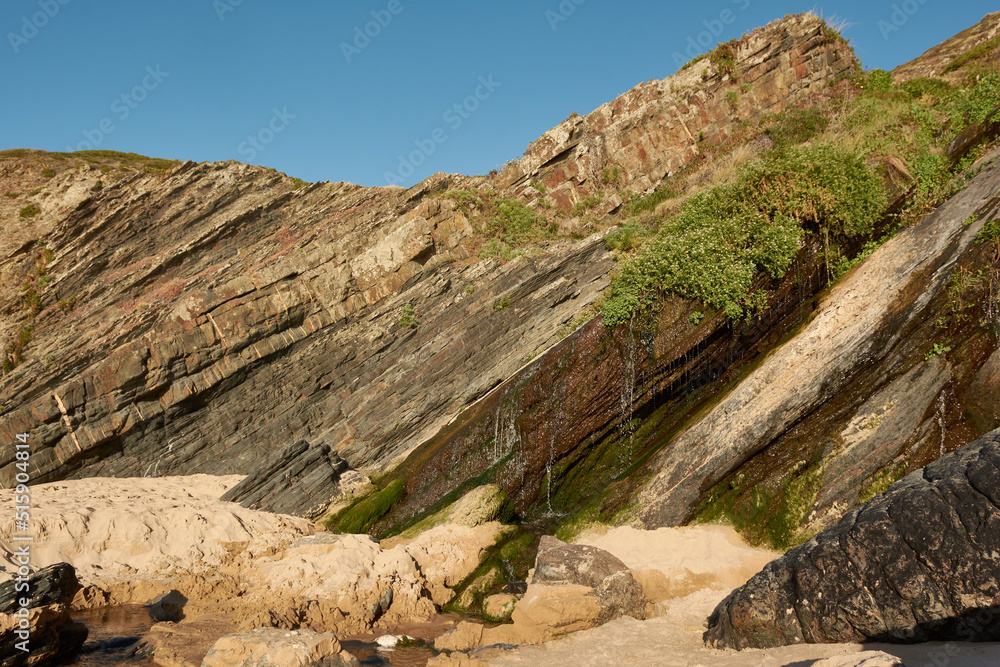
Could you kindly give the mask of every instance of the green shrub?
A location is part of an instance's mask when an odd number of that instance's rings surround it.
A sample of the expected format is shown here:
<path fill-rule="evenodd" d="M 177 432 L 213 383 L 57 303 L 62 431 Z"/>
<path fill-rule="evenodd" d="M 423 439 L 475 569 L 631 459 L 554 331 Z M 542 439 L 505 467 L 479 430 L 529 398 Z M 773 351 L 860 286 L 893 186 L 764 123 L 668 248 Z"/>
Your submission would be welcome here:
<path fill-rule="evenodd" d="M 739 39 L 734 39 L 727 42 L 719 44 L 710 54 L 710 62 L 715 65 L 720 77 L 726 74 L 735 79 L 737 75 L 736 57 L 739 44 Z"/>
<path fill-rule="evenodd" d="M 540 220 L 537 212 L 520 201 L 512 199 L 501 199 L 494 202 L 493 213 L 487 224 L 487 232 L 511 246 L 515 246 L 528 241 L 540 234 L 539 224 Z"/>
<path fill-rule="evenodd" d="M 478 253 L 480 258 L 496 257 L 505 262 L 516 258 L 523 254 L 524 250 L 519 250 L 504 242 L 497 239 L 491 239 L 481 247 Z"/>
<path fill-rule="evenodd" d="M 37 215 L 41 212 L 38 206 L 34 204 L 30 204 L 20 209 L 19 214 L 21 218 L 29 218 L 33 217 Z"/>
<path fill-rule="evenodd" d="M 51 168 L 46 168 L 42 170 L 42 175 L 47 178 L 51 178 L 55 176 L 56 174 L 55 170 Z"/>
<path fill-rule="evenodd" d="M 892 91 L 894 86 L 891 74 L 887 71 L 880 69 L 873 69 L 867 75 L 864 87 L 867 92 L 876 94 L 881 93 L 887 93 Z"/>
<path fill-rule="evenodd" d="M 656 187 L 653 192 L 647 195 L 635 197 L 628 204 L 628 212 L 633 215 L 637 215 L 644 212 L 652 212 L 662 202 L 679 196 L 682 192 L 683 186 L 672 179 L 663 182 Z"/>
<path fill-rule="evenodd" d="M 363 499 L 351 506 L 343 510 L 329 520 L 327 525 L 332 530 L 342 533 L 360 534 L 368 532 L 374 524 L 400 502 L 405 495 L 404 482 L 398 479 L 393 481 L 383 489 Z"/>
<path fill-rule="evenodd" d="M 621 170 L 619 166 L 615 165 L 602 168 L 602 179 L 605 184 L 615 184 L 619 182 Z"/>
<path fill-rule="evenodd" d="M 726 99 L 731 109 L 736 110 L 739 105 L 739 95 L 737 91 L 731 90 L 726 93 Z"/>
<path fill-rule="evenodd" d="M 599 205 L 603 200 L 603 196 L 599 195 L 595 195 L 585 196 L 576 203 L 571 210 L 571 215 L 576 216 Z"/>
<path fill-rule="evenodd" d="M 899 88 L 913 99 L 917 100 L 928 94 L 937 97 L 945 97 L 952 93 L 952 87 L 946 82 L 940 79 L 930 78 L 916 78 L 900 84 Z"/>
<path fill-rule="evenodd" d="M 419 324 L 419 320 L 416 318 L 414 309 L 411 304 L 408 303 L 403 306 L 400 319 L 398 323 L 401 328 L 416 328 Z"/>
<path fill-rule="evenodd" d="M 505 295 L 500 298 L 494 301 L 493 306 L 492 305 L 494 311 L 502 311 L 506 309 L 509 305 L 509 299 L 507 295 Z"/>
<path fill-rule="evenodd" d="M 830 120 L 821 110 L 815 107 L 809 107 L 804 109 L 792 108 L 779 115 L 773 117 L 767 125 L 767 133 L 775 143 L 775 148 L 780 150 L 809 141 L 822 133 L 828 127 Z"/>
<path fill-rule="evenodd" d="M 651 309 L 663 292 L 700 300 L 716 309 L 724 309 L 731 320 L 752 315 L 767 305 L 766 294 L 750 288 L 759 271 L 777 279 L 783 276 L 801 247 L 806 229 L 851 237 L 867 235 L 887 202 L 881 180 L 859 155 L 824 144 L 778 152 L 744 169 L 735 183 L 719 186 L 686 200 L 677 213 L 662 223 L 656 236 L 638 254 L 623 261 L 601 310 L 605 326 L 613 326 L 629 320 L 635 313 Z"/>

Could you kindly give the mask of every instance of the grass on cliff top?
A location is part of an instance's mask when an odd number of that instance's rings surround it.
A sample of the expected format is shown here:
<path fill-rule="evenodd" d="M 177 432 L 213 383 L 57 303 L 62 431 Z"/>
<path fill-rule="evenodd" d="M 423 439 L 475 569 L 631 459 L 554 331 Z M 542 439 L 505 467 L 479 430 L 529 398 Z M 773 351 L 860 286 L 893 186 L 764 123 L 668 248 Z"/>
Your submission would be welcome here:
<path fill-rule="evenodd" d="M 825 246 L 828 271 L 832 279 L 868 256 L 898 228 L 918 220 L 955 191 L 953 177 L 969 160 L 956 164 L 944 154 L 949 142 L 970 124 L 983 120 L 1000 102 L 1000 73 L 990 72 L 960 90 L 939 79 L 918 79 L 896 86 L 888 72 L 873 70 L 846 80 L 810 102 L 737 129 L 731 142 L 703 150 L 706 155 L 722 156 L 765 134 L 774 146 L 759 159 L 734 171 L 732 180 L 695 193 L 685 192 L 686 182 L 676 176 L 660 185 L 652 194 L 632 200 L 627 211 L 634 216 L 646 214 L 642 227 L 629 219 L 607 243 L 620 252 L 621 263 L 601 310 L 605 326 L 615 326 L 638 314 L 649 314 L 666 292 L 701 301 L 709 307 L 724 309 L 731 320 L 749 317 L 767 306 L 767 292 L 757 286 L 782 277 L 809 233 L 817 235 Z M 901 207 L 881 230 L 876 228 L 887 208 L 887 190 L 880 170 L 891 157 L 903 161 L 911 186 Z M 654 215 L 659 203 L 676 198 L 682 202 L 666 215 Z"/>
<path fill-rule="evenodd" d="M 107 169 L 115 167 L 123 170 L 129 168 L 152 173 L 165 173 L 182 162 L 176 160 L 150 157 L 134 153 L 130 153 L 108 150 L 88 150 L 72 152 L 51 152 L 28 149 L 9 149 L 0 152 L 0 160 L 31 160 L 50 164 L 67 163 L 71 166 L 73 161 L 77 160 Z M 45 174 L 51 177 L 55 172 Z"/>

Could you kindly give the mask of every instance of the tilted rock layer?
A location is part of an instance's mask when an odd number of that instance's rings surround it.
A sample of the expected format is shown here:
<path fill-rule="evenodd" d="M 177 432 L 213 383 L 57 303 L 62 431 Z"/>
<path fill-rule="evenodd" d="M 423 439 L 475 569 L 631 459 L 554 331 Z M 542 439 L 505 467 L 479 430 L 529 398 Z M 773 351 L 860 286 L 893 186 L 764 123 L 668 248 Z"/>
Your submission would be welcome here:
<path fill-rule="evenodd" d="M 591 234 L 593 223 L 558 223 L 574 231 L 539 245 L 541 252 L 510 262 L 475 258 L 484 239 L 465 208 L 438 192 L 474 188 L 521 201 L 536 210 L 568 211 L 584 197 L 603 195 L 596 216 L 612 216 L 630 193 L 643 193 L 702 154 L 700 147 L 725 141 L 737 121 L 784 109 L 792 100 L 818 91 L 856 65 L 847 44 L 827 37 L 818 18 L 799 14 L 757 30 L 738 46 L 739 83 L 705 61 L 666 80 L 642 84 L 586 116 L 569 118 L 526 149 L 525 156 L 492 178 L 435 176 L 408 190 L 325 183 L 304 186 L 266 169 L 236 164 L 183 164 L 162 175 L 132 174 L 114 182 L 96 170 L 61 171 L 29 200 L 42 210 L 0 246 L 0 269 L 13 287 L 0 293 L 0 335 L 11 341 L 28 325 L 17 285 L 43 262 L 48 279 L 24 358 L 0 383 L 0 438 L 29 432 L 36 482 L 70 477 L 254 473 L 293 443 L 327 444 L 354 469 L 385 470 L 559 339 L 559 330 L 594 303 L 607 283 L 614 261 L 601 239 Z M 622 417 L 616 409 L 587 418 L 569 445 L 609 431 Z M 530 455 L 513 461 L 504 488 L 537 481 L 516 471 L 538 463 Z M 16 471 L 10 450 L 0 451 L 0 483 L 9 484 Z M 751 88 L 735 112 L 726 97 L 743 84 Z M 418 326 L 400 324 L 406 305 L 412 306 Z M 51 251 L 51 259 L 41 262 L 39 244 Z M 613 184 L 602 177 L 606 167 L 618 176 Z"/>

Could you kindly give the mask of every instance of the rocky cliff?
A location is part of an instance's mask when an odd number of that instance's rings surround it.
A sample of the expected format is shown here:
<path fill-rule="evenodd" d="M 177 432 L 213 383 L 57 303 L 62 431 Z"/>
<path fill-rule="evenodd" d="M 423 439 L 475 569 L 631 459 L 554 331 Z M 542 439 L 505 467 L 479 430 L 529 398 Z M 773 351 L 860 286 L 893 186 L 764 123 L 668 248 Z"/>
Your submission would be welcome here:
<path fill-rule="evenodd" d="M 569 118 L 529 147 L 524 157 L 493 177 L 435 176 L 408 190 L 325 183 L 305 184 L 269 170 L 237 164 L 149 164 L 101 154 L 62 155 L 10 150 L 2 156 L 9 230 L 0 265 L 6 286 L 0 294 L 6 362 L 0 393 L 0 434 L 30 433 L 37 481 L 77 476 L 253 472 L 287 446 L 300 440 L 328 444 L 355 469 L 385 470 L 560 339 L 560 331 L 591 306 L 607 285 L 614 259 L 597 233 L 611 225 L 625 200 L 699 159 L 730 135 L 739 120 L 778 110 L 853 70 L 854 59 L 844 41 L 830 38 L 822 22 L 805 14 L 768 25 L 739 42 L 740 83 L 752 91 L 735 111 L 725 94 L 739 89 L 734 76 L 705 59 L 667 80 L 643 84 L 586 116 Z M 493 222 L 509 211 L 535 222 L 532 248 L 514 261 L 487 256 Z M 605 408 L 588 433 L 616 429 L 620 410 Z M 0 454 L 0 482 L 9 483 L 15 471 L 10 451 Z"/>

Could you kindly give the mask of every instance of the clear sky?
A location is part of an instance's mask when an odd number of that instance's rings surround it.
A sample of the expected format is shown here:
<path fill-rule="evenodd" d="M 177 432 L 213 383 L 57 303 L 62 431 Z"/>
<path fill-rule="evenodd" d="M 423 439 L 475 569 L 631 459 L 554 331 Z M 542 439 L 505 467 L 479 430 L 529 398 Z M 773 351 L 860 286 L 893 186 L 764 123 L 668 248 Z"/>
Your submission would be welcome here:
<path fill-rule="evenodd" d="M 200 161 L 233 159 L 268 166 L 309 181 L 349 181 L 365 185 L 412 184 L 435 172 L 484 173 L 521 154 L 531 141 L 573 112 L 586 113 L 643 81 L 667 77 L 692 55 L 784 15 L 808 10 L 849 23 L 844 32 L 867 68 L 891 69 L 974 23 L 998 6 L 977 0 L 843 0 L 813 4 L 792 1 L 718 0 L 685 3 L 619 0 L 339 0 L 99 0 L 5 0 L 0 8 L 0 61 L 4 94 L 0 112 L 0 148 L 28 147 L 57 151 L 97 148 Z"/>

